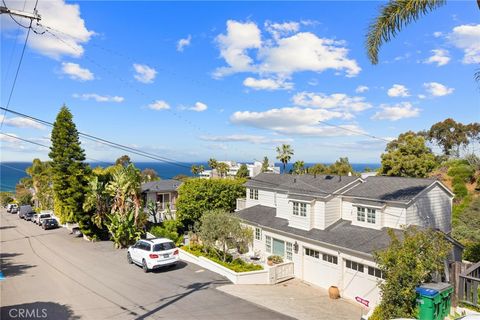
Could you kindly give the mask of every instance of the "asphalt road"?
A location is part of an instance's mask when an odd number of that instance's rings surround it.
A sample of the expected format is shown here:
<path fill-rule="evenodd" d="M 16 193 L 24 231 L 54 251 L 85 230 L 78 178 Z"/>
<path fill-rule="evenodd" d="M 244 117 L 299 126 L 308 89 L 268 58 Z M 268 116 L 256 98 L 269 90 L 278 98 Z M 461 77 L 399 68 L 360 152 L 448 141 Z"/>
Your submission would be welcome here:
<path fill-rule="evenodd" d="M 10 214 L 0 208 L 0 248 L 1 270 L 4 277 L 0 282 L 0 291 L 1 319 L 95 319 L 250 319 L 287 319 L 287 317 L 215 289 L 217 286 L 229 283 L 225 278 L 192 264 L 181 263 L 176 267 L 144 274 L 140 267 L 128 264 L 126 260 L 126 250 L 114 249 L 111 242 L 90 243 L 80 238 L 73 238 L 65 228 L 45 231 L 31 222 L 20 220 L 16 214 Z"/>

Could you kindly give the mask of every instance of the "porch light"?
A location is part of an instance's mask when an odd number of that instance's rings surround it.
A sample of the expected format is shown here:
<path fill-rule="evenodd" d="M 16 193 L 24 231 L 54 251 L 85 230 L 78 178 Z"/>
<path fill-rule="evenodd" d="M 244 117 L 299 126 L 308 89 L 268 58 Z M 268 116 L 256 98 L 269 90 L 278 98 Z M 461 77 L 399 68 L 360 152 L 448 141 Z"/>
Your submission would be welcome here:
<path fill-rule="evenodd" d="M 299 246 L 296 240 L 293 246 L 294 246 L 294 251 L 297 255 L 299 248 Z"/>

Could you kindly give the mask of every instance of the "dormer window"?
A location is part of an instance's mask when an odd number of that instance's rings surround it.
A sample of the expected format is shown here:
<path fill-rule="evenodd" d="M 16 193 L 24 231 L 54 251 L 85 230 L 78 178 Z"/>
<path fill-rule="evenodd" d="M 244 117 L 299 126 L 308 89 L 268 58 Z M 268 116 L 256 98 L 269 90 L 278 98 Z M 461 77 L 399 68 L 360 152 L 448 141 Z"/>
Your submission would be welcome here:
<path fill-rule="evenodd" d="M 258 200 L 258 189 L 250 189 L 250 199 Z"/>
<path fill-rule="evenodd" d="M 366 221 L 368 223 L 375 224 L 376 222 L 376 210 L 374 209 L 362 207 L 357 207 L 357 221 L 361 222 L 365 222 Z"/>
<path fill-rule="evenodd" d="M 294 202 L 293 203 L 293 215 L 299 216 L 306 217 L 307 208 L 307 204 L 306 203 Z"/>

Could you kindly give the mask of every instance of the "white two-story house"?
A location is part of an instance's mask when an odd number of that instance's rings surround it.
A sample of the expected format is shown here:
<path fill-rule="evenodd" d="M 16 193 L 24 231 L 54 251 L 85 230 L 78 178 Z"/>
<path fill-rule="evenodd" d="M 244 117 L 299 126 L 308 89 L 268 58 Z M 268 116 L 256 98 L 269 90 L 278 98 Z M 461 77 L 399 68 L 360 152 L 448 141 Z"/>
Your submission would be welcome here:
<path fill-rule="evenodd" d="M 243 221 L 254 229 L 253 251 L 264 258 L 270 255 L 278 255 L 293 262 L 295 276 L 305 281 L 323 288 L 337 285 L 342 296 L 351 299 L 361 298 L 372 306 L 378 303 L 380 297 L 377 285 L 383 276 L 373 260 L 373 252 L 387 247 L 391 243 L 386 228 L 399 230 L 406 225 L 416 225 L 438 229 L 446 233 L 451 232 L 451 213 L 453 193 L 438 180 L 389 177 L 369 177 L 365 179 L 352 176 L 314 175 L 283 175 L 264 173 L 246 182 L 246 198 L 241 209 L 236 212 Z"/>

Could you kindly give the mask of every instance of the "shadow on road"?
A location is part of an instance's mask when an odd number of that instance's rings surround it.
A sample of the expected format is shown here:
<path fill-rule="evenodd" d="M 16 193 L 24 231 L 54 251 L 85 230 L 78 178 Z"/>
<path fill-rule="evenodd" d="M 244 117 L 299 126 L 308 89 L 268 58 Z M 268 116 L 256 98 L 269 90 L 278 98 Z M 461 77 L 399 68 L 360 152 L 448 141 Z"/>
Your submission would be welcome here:
<path fill-rule="evenodd" d="M 216 281 L 211 281 L 207 282 L 200 283 L 200 282 L 193 283 L 185 287 L 183 287 L 186 291 L 182 293 L 167 297 L 160 299 L 159 302 L 165 302 L 148 312 L 135 318 L 137 320 L 142 320 L 148 318 L 152 315 L 174 303 L 175 303 L 184 298 L 195 292 L 207 289 L 211 286 L 209 285 L 220 284 Z"/>
<path fill-rule="evenodd" d="M 1 230 L 7 229 L 16 228 L 16 226 L 12 226 L 8 225 L 10 226 L 1 226 L 0 229 Z"/>
<path fill-rule="evenodd" d="M 11 261 L 13 257 L 21 255 L 21 253 L 0 253 L 0 270 L 3 274 L 4 277 L 11 277 L 19 275 L 25 273 L 25 270 L 33 267 L 37 267 L 35 265 L 15 264 Z"/>
<path fill-rule="evenodd" d="M 153 269 L 151 272 L 152 273 L 163 273 L 171 271 L 178 270 L 185 268 L 187 265 L 186 263 L 182 261 L 178 261 L 176 265 L 163 267 L 157 269 Z"/>
<path fill-rule="evenodd" d="M 2 320 L 11 319 L 41 319 L 70 320 L 76 320 L 81 318 L 75 315 L 72 310 L 68 305 L 64 305 L 52 302 L 33 302 L 35 303 L 17 304 L 19 305 L 5 306 L 0 308 L 0 317 Z"/>

